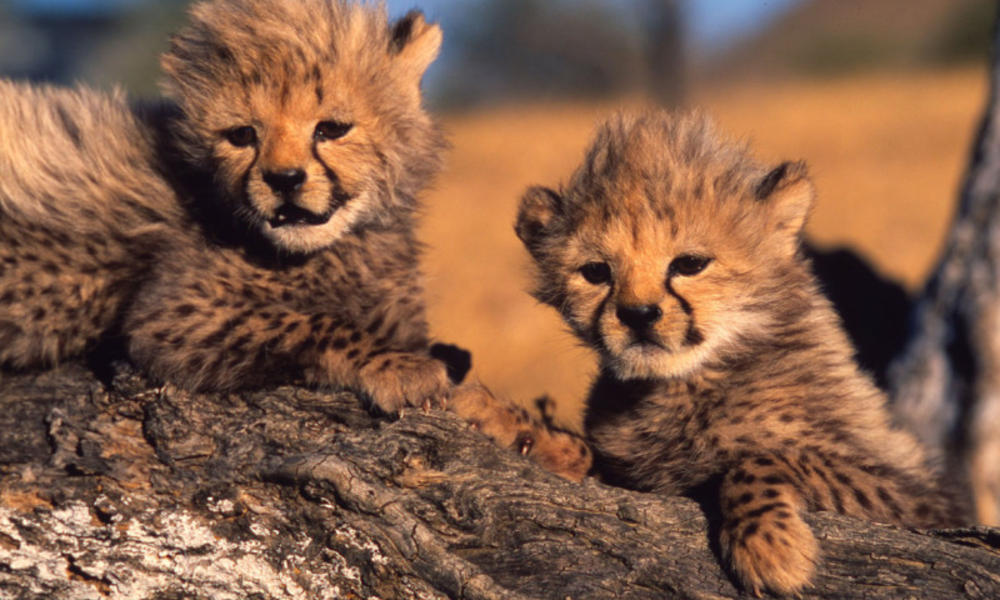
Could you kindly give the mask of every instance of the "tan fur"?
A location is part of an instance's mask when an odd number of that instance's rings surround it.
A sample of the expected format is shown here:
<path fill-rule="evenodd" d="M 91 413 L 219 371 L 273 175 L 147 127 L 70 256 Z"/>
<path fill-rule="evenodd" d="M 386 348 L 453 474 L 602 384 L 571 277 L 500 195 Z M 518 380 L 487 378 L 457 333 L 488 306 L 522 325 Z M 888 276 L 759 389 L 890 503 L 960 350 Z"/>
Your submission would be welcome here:
<path fill-rule="evenodd" d="M 616 116 L 601 127 L 584 163 L 561 191 L 533 188 L 523 198 L 516 229 L 539 268 L 535 296 L 556 308 L 578 336 L 600 354 L 600 374 L 588 398 L 585 427 L 595 453 L 595 468 L 607 481 L 657 493 L 708 495 L 719 502 L 721 550 L 737 578 L 750 590 L 795 593 L 809 582 L 818 556 L 817 542 L 799 514 L 805 510 L 830 510 L 883 522 L 923 527 L 953 524 L 963 518 L 940 490 L 913 436 L 891 427 L 884 396 L 854 364 L 852 349 L 799 250 L 800 234 L 813 200 L 813 188 L 802 163 L 786 163 L 770 170 L 757 164 L 743 146 L 721 139 L 704 118 L 655 112 L 636 116 Z"/>
<path fill-rule="evenodd" d="M 585 441 L 579 435 L 555 426 L 548 413 L 550 400 L 545 398 L 538 401 L 543 409 L 542 419 L 534 417 L 524 409 L 496 396 L 485 387 L 476 383 L 466 383 L 456 389 L 448 402 L 449 409 L 471 423 L 473 427 L 491 439 L 500 446 L 519 452 L 549 471 L 572 481 L 580 482 L 592 467 L 592 455 Z"/>
<path fill-rule="evenodd" d="M 170 104 L 141 108 L 130 106 L 121 95 L 0 83 L 0 365 L 24 367 L 54 363 L 92 348 L 101 339 L 124 337 L 130 357 L 154 375 L 197 389 L 230 389 L 301 377 L 315 383 L 351 387 L 369 396 L 376 406 L 390 412 L 446 396 L 450 388 L 444 365 L 431 357 L 418 272 L 419 245 L 413 236 L 417 194 L 439 168 L 443 139 L 421 106 L 420 79 L 441 45 L 441 30 L 414 13 L 391 25 L 383 8 L 337 0 L 210 0 L 193 6 L 189 25 L 176 35 L 163 59 Z"/>

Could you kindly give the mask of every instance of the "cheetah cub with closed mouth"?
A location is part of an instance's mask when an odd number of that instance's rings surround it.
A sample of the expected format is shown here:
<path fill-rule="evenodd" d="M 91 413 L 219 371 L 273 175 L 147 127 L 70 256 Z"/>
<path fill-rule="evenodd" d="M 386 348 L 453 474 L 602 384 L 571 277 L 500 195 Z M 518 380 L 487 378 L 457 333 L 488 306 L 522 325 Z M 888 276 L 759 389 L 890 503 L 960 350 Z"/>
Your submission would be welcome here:
<path fill-rule="evenodd" d="M 587 399 L 585 429 L 594 451 L 595 471 L 608 482 L 664 494 L 717 492 L 721 515 L 720 548 L 734 576 L 752 592 L 796 593 L 810 582 L 818 556 L 817 542 L 801 512 L 827 510 L 887 523 L 926 528 L 954 524 L 959 514 L 941 492 L 914 437 L 892 427 L 884 396 L 855 365 L 852 348 L 800 250 L 801 233 L 815 194 L 803 163 L 785 163 L 768 170 L 753 160 L 744 147 L 723 141 L 703 117 L 656 112 L 637 116 L 616 115 L 601 127 L 581 166 L 564 189 L 531 188 L 522 199 L 515 229 L 537 265 L 536 298 L 557 309 L 575 334 L 600 354 L 600 372 Z"/>

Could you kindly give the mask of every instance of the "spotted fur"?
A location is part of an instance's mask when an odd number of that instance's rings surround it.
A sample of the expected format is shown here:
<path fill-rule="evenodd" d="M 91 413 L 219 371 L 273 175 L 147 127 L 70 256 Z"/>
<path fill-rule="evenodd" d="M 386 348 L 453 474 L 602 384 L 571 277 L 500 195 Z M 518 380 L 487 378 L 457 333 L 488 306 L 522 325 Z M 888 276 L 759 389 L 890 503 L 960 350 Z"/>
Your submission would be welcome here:
<path fill-rule="evenodd" d="M 891 426 L 883 395 L 857 367 L 848 341 L 801 252 L 800 236 L 815 194 L 802 162 L 763 168 L 742 145 L 723 140 L 704 117 L 653 112 L 635 116 L 617 115 L 603 125 L 570 183 L 559 191 L 533 187 L 522 200 L 516 230 L 537 265 L 536 298 L 555 307 L 577 335 L 600 355 L 600 372 L 587 399 L 585 429 L 594 449 L 596 471 L 609 482 L 662 494 L 707 494 L 720 506 L 720 548 L 733 573 L 751 592 L 798 593 L 811 579 L 819 553 L 818 542 L 802 518 L 803 511 L 829 510 L 886 523 L 923 527 L 956 524 L 962 517 L 939 487 L 914 437 Z"/>
<path fill-rule="evenodd" d="M 162 59 L 168 103 L 147 107 L 132 106 L 123 95 L 0 83 L 0 286 L 0 364 L 15 367 L 47 365 L 85 352 L 107 337 L 123 337 L 130 357 L 155 376 L 195 389 L 223 390 L 303 377 L 312 383 L 355 388 L 388 413 L 445 396 L 451 388 L 443 362 L 431 358 L 418 267 L 420 248 L 413 233 L 418 194 L 439 167 L 444 141 L 421 105 L 420 79 L 438 52 L 442 32 L 416 12 L 390 24 L 384 9 L 340 0 L 208 0 L 192 7 L 189 24 L 175 36 Z"/>

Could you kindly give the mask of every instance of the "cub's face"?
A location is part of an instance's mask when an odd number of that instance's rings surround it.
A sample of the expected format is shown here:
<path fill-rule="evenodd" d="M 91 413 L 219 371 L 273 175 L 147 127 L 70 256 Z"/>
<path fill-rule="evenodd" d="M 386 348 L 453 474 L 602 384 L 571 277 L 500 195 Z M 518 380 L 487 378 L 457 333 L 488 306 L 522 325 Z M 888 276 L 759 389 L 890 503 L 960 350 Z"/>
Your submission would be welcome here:
<path fill-rule="evenodd" d="M 422 108 L 419 87 L 421 75 L 436 55 L 441 39 L 440 30 L 415 13 L 390 27 L 382 10 L 363 5 L 354 6 L 335 0 L 302 0 L 298 2 L 262 2 L 258 0 L 211 0 L 192 9 L 192 24 L 175 37 L 162 62 L 169 77 L 167 88 L 185 111 L 178 135 L 190 161 L 213 170 L 219 194 L 238 220 L 258 231 L 279 250 L 305 254 L 331 245 L 360 223 L 391 219 L 412 208 L 412 197 L 437 168 L 441 139 Z"/>
<path fill-rule="evenodd" d="M 268 89 L 253 89 L 247 97 L 234 94 L 233 106 L 213 115 L 212 137 L 208 141 L 216 171 L 216 180 L 233 206 L 235 214 L 257 229 L 277 247 L 296 252 L 308 252 L 323 248 L 342 236 L 371 212 L 380 209 L 378 202 L 391 186 L 391 176 L 380 159 L 380 149 L 392 132 L 381 130 L 378 110 L 367 107 L 358 91 L 345 93 L 344 74 L 340 72 L 324 85 L 330 92 L 317 93 L 314 87 L 292 86 L 284 98 Z"/>
<path fill-rule="evenodd" d="M 537 298 L 556 307 L 577 336 L 600 352 L 603 364 L 625 379 L 687 376 L 740 340 L 762 333 L 796 291 L 785 279 L 796 271 L 798 236 L 813 193 L 801 165 L 785 164 L 769 172 L 751 165 L 742 154 L 721 147 L 701 120 L 679 121 L 658 113 L 635 121 L 619 118 L 606 125 L 570 187 L 562 193 L 534 187 L 523 199 L 516 229 L 538 265 Z M 676 145 L 690 152 L 674 152 Z"/>

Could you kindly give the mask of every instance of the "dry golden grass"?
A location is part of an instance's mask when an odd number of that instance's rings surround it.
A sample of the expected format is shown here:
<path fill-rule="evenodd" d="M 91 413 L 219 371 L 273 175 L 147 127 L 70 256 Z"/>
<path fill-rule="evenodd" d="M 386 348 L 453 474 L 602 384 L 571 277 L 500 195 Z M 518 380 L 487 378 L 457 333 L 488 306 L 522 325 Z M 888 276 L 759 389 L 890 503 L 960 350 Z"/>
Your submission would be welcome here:
<path fill-rule="evenodd" d="M 868 75 L 838 80 L 757 84 L 701 90 L 692 103 L 705 108 L 728 133 L 749 138 L 758 155 L 766 160 L 805 159 L 810 165 L 820 194 L 809 228 L 810 236 L 822 245 L 848 244 L 872 260 L 879 270 L 913 288 L 919 286 L 940 250 L 986 89 L 985 73 L 975 69 L 947 72 Z M 446 171 L 427 200 L 428 209 L 421 236 L 431 244 L 426 259 L 431 324 L 436 336 L 473 350 L 476 376 L 499 393 L 524 402 L 547 391 L 559 401 L 561 417 L 569 424 L 579 424 L 579 406 L 594 368 L 592 356 L 565 333 L 555 311 L 540 306 L 525 293 L 529 283 L 527 258 L 511 229 L 520 193 L 531 183 L 554 185 L 567 177 L 579 160 L 596 122 L 618 105 L 607 103 L 514 106 L 444 119 L 454 145 Z"/>

